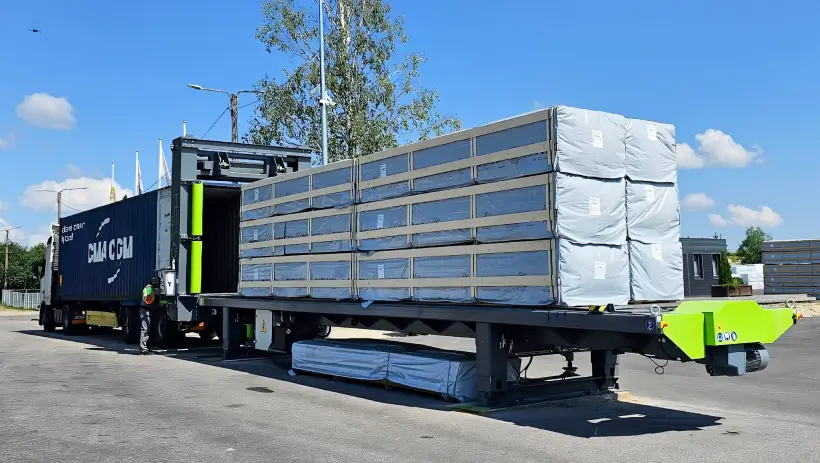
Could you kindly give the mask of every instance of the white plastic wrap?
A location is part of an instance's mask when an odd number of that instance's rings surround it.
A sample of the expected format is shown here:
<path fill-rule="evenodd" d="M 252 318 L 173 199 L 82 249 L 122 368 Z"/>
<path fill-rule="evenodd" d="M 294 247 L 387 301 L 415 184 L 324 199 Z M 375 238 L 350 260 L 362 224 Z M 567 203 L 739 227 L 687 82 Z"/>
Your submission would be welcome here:
<path fill-rule="evenodd" d="M 560 303 L 569 306 L 582 306 L 611 304 L 624 305 L 630 301 L 630 272 L 627 246 L 587 245 L 574 244 L 562 238 L 558 244 L 558 282 L 560 289 Z"/>
<path fill-rule="evenodd" d="M 409 171 L 409 154 L 405 153 L 378 160 L 367 162 L 367 158 L 363 158 L 359 168 L 360 171 L 361 181 L 366 181 L 384 178 L 404 173 Z M 394 183 L 373 187 L 363 188 L 360 191 L 360 202 L 369 202 L 394 198 L 411 194 L 410 181 L 402 181 Z"/>
<path fill-rule="evenodd" d="M 294 343 L 292 350 L 292 368 L 297 371 L 304 371 L 338 377 L 368 381 L 381 381 L 438 394 L 447 399 L 453 399 L 464 402 L 476 400 L 478 396 L 476 363 L 475 354 L 435 349 L 426 346 L 378 340 L 351 339 L 347 340 L 313 340 Z M 520 359 L 514 358 L 508 361 L 507 381 L 514 381 L 519 374 L 521 366 Z"/>
<path fill-rule="evenodd" d="M 626 123 L 626 177 L 634 181 L 641 181 L 665 183 L 677 183 L 677 164 L 675 130 L 673 125 L 633 119 L 628 119 Z"/>
<path fill-rule="evenodd" d="M 538 276 L 549 276 L 552 272 L 552 265 L 550 253 L 546 251 L 519 251 L 476 255 L 476 277 Z M 547 305 L 555 303 L 555 297 L 550 286 L 498 286 L 486 287 L 478 286 L 475 290 L 477 300 L 481 302 L 498 304 L 531 306 L 536 305 Z"/>
<path fill-rule="evenodd" d="M 556 171 L 572 174 L 605 179 L 622 179 L 626 173 L 625 156 L 626 120 L 623 116 L 596 111 L 580 109 L 564 106 L 557 106 L 555 112 L 555 130 L 557 138 L 557 148 L 554 163 Z"/>
<path fill-rule="evenodd" d="M 673 242 L 646 244 L 635 241 L 630 241 L 629 248 L 631 275 L 631 287 L 632 301 L 672 301 L 683 300 L 684 296 L 682 247 L 679 240 Z"/>
<path fill-rule="evenodd" d="M 680 240 L 680 212 L 678 190 L 676 184 L 665 184 L 627 181 L 626 192 L 627 199 L 626 204 L 627 232 L 629 239 L 646 243 L 676 242 Z"/>
<path fill-rule="evenodd" d="M 548 198 L 545 186 L 541 185 L 531 186 L 475 195 L 475 217 L 486 217 L 531 212 L 544 212 L 545 220 L 549 210 Z M 480 227 L 476 228 L 476 241 L 483 243 L 543 239 L 553 237 L 552 224 L 547 220 L 532 222 L 525 222 L 514 224 Z"/>
<path fill-rule="evenodd" d="M 555 179 L 556 229 L 558 237 L 568 239 L 579 244 L 594 244 L 621 245 L 626 243 L 627 234 L 626 225 L 626 213 L 624 180 L 602 180 L 557 173 Z"/>

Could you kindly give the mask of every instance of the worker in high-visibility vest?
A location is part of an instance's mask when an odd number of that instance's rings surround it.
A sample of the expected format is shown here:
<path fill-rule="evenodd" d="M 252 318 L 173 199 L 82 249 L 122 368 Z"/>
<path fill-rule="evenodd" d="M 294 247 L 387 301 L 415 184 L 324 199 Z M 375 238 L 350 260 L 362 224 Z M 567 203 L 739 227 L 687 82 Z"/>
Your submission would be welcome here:
<path fill-rule="evenodd" d="M 139 348 L 139 355 L 148 355 L 153 354 L 148 345 L 151 329 L 151 312 L 158 304 L 159 280 L 156 276 L 151 279 L 149 284 L 144 287 L 142 294 L 142 299 L 140 309 L 140 318 L 141 326 Z"/>

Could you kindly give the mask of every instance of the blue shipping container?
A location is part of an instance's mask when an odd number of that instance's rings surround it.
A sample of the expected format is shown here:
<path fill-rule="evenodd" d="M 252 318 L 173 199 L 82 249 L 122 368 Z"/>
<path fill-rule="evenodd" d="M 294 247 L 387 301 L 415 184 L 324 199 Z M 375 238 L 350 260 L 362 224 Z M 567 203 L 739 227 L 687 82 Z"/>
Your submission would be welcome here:
<path fill-rule="evenodd" d="M 82 301 L 116 301 L 139 300 L 142 289 L 155 274 L 157 263 L 157 223 L 158 199 L 157 190 L 60 219 L 59 292 L 61 300 Z"/>

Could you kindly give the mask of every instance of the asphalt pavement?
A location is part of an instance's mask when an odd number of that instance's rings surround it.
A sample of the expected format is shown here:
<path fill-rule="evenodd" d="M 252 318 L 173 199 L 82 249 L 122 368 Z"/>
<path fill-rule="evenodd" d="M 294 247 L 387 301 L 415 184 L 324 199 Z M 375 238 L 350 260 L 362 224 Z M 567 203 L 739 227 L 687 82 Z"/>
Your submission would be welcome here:
<path fill-rule="evenodd" d="M 135 356 L 132 348 L 120 342 L 119 332 L 68 338 L 59 333 L 44 334 L 27 312 L 0 317 L 0 461 L 121 462 L 135 461 L 428 462 L 514 461 L 519 462 L 733 462 L 820 461 L 817 437 L 820 426 L 820 380 L 820 319 L 806 319 L 771 348 L 772 363 L 765 371 L 736 378 L 709 378 L 701 365 L 671 363 L 661 371 L 646 358 L 625 355 L 620 366 L 621 386 L 636 397 L 634 402 L 585 400 L 495 412 L 484 417 L 451 410 L 450 404 L 432 396 L 305 375 L 289 376 L 285 359 L 220 362 L 218 344 L 190 339 L 185 348 L 154 357 Z M 426 336 L 401 339 L 450 349 L 472 350 L 471 340 Z M 556 360 L 537 359 L 529 370 L 530 376 L 555 374 L 562 364 Z M 583 372 L 588 360 L 580 355 L 577 362 Z"/>

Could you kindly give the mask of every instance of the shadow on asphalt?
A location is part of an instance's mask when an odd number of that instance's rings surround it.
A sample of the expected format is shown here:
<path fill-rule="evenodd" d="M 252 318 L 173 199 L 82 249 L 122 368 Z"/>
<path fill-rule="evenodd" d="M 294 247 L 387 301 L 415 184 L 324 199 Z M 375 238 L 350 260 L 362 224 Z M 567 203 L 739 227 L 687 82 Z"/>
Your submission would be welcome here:
<path fill-rule="evenodd" d="M 596 397 L 497 410 L 486 413 L 481 416 L 523 426 L 582 438 L 649 435 L 673 431 L 692 432 L 719 425 L 721 417 L 629 402 L 618 402 Z M 222 361 L 220 341 L 187 337 L 177 348 L 157 351 L 161 355 L 184 361 L 219 367 L 281 381 L 387 404 L 445 411 L 454 411 L 453 404 L 429 394 L 411 390 L 386 387 L 380 383 L 367 383 L 301 373 L 290 376 L 290 356 L 285 356 L 228 361 Z M 86 348 L 92 351 L 106 351 L 126 355 L 136 355 L 137 347 L 123 344 L 120 331 L 85 335 L 65 336 L 60 332 L 48 333 L 38 330 L 23 330 L 19 333 L 33 336 L 81 342 L 92 345 Z M 260 389 L 258 385 L 248 384 L 248 390 Z"/>

